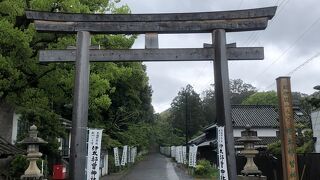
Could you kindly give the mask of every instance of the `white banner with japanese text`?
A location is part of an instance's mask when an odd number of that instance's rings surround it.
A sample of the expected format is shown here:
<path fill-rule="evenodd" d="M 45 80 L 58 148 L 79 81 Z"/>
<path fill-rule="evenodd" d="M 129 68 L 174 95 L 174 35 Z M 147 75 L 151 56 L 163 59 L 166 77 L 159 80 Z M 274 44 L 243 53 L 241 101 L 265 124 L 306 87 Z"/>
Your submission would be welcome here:
<path fill-rule="evenodd" d="M 197 148 L 199 147 L 195 146 L 189 146 L 189 167 L 196 167 L 197 155 Z"/>
<path fill-rule="evenodd" d="M 122 158 L 121 162 L 121 166 L 125 166 L 127 163 L 128 155 L 127 157 L 128 152 L 127 154 L 128 150 L 128 146 L 126 145 L 127 146 L 123 146 Z"/>
<path fill-rule="evenodd" d="M 115 166 L 120 166 L 119 156 L 119 152 L 118 147 L 116 147 L 112 150 L 114 150 L 114 154 Z"/>
<path fill-rule="evenodd" d="M 87 180 L 98 179 L 99 179 L 99 175 L 100 171 L 99 169 L 100 161 L 101 143 L 102 137 L 102 131 L 104 130 L 98 129 L 89 129 L 88 147 L 87 166 Z"/>
<path fill-rule="evenodd" d="M 226 155 L 225 138 L 225 134 L 224 127 L 218 127 L 217 135 L 218 137 L 218 154 L 219 166 L 220 176 L 220 180 L 228 180 L 228 173 L 227 166 Z"/>
<path fill-rule="evenodd" d="M 183 158 L 183 164 L 187 164 L 187 150 L 186 146 L 183 146 L 182 152 Z"/>

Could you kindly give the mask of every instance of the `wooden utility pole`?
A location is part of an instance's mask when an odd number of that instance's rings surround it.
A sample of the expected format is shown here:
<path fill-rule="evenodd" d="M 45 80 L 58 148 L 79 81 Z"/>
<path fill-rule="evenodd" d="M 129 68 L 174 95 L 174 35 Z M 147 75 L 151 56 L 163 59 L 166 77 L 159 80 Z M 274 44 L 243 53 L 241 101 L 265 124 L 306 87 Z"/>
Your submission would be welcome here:
<path fill-rule="evenodd" d="M 292 103 L 292 97 L 291 90 L 290 77 L 278 77 L 277 80 L 277 90 L 279 102 L 280 127 L 281 143 L 282 154 L 283 176 L 283 180 L 299 180 L 298 169 L 296 151 L 296 137 L 294 123 L 294 119 Z"/>

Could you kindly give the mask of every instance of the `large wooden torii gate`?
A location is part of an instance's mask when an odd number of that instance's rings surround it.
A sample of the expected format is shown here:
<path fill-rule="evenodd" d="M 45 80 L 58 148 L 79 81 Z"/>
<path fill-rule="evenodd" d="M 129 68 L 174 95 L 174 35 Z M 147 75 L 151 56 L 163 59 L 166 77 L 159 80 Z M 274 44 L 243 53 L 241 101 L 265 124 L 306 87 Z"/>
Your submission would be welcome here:
<path fill-rule="evenodd" d="M 40 52 L 40 62 L 61 62 L 76 61 L 76 71 L 73 108 L 71 149 L 70 162 L 70 177 L 74 180 L 84 179 L 85 175 L 86 153 L 86 144 L 88 113 L 89 69 L 89 61 L 109 62 L 126 61 L 214 61 L 215 92 L 216 96 L 217 124 L 221 126 L 225 126 L 226 136 L 227 159 L 230 179 L 236 179 L 236 167 L 234 142 L 229 91 L 228 60 L 262 60 L 264 57 L 263 47 L 242 47 L 226 46 L 226 32 L 236 32 L 245 31 L 262 30 L 266 28 L 269 20 L 275 15 L 276 7 L 268 7 L 265 8 L 230 11 L 190 13 L 152 14 L 85 14 L 59 13 L 54 13 L 34 11 L 27 11 L 26 15 L 28 19 L 33 20 L 37 31 L 44 32 L 77 33 L 77 45 L 76 50 L 46 50 Z M 155 37 L 153 33 L 157 34 L 188 33 L 212 33 L 212 38 L 213 46 L 204 48 L 170 49 L 158 49 L 156 46 L 137 50 L 132 49 L 126 50 L 89 50 L 90 42 L 90 34 L 149 34 L 145 37 Z M 151 38 L 146 43 L 152 44 L 151 40 L 155 39 Z"/>

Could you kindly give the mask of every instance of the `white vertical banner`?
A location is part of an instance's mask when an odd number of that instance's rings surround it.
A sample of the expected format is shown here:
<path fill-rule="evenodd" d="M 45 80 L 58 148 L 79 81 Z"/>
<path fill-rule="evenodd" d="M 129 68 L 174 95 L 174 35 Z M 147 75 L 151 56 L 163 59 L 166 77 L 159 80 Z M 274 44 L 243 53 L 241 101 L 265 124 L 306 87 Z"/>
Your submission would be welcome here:
<path fill-rule="evenodd" d="M 171 146 L 171 157 L 175 157 L 175 146 Z"/>
<path fill-rule="evenodd" d="M 183 146 L 179 146 L 179 163 L 183 163 Z"/>
<path fill-rule="evenodd" d="M 190 146 L 189 149 L 189 167 L 196 167 L 197 155 L 197 148 L 199 147 L 195 146 Z"/>
<path fill-rule="evenodd" d="M 193 157 L 192 161 L 193 165 L 192 163 L 192 167 L 196 167 L 197 161 L 197 152 L 198 146 L 194 146 L 193 149 L 193 153 L 192 151 L 193 154 L 192 159 Z"/>
<path fill-rule="evenodd" d="M 127 154 L 128 158 L 127 156 L 128 160 L 127 158 L 128 161 L 126 162 L 131 163 L 131 153 L 132 149 L 129 145 L 128 147 L 128 153 Z"/>
<path fill-rule="evenodd" d="M 133 162 L 134 164 L 137 154 L 137 147 L 134 147 L 133 156 Z"/>
<path fill-rule="evenodd" d="M 224 127 L 217 127 L 218 129 L 217 133 L 218 139 L 218 154 L 219 166 L 220 176 L 220 180 L 228 180 L 228 173 L 227 166 L 226 155 L 225 140 L 225 136 Z"/>
<path fill-rule="evenodd" d="M 100 174 L 99 176 L 100 170 L 99 171 L 100 162 L 101 142 L 102 138 L 102 131 L 104 130 L 98 129 L 89 129 L 88 147 L 87 166 L 87 180 L 98 179 L 99 179 Z"/>
<path fill-rule="evenodd" d="M 131 150 L 130 155 L 131 159 L 130 162 L 134 163 L 134 155 L 135 147 L 132 147 Z"/>
<path fill-rule="evenodd" d="M 189 160 L 188 164 L 189 162 L 189 167 L 193 167 L 193 161 L 192 163 L 193 159 L 193 150 L 194 146 L 190 146 L 189 149 Z"/>
<path fill-rule="evenodd" d="M 183 158 L 183 164 L 187 164 L 187 150 L 186 146 L 183 146 L 183 152 L 182 150 Z"/>
<path fill-rule="evenodd" d="M 180 150 L 179 146 L 176 146 L 175 149 L 175 159 L 178 163 L 179 161 L 179 157 L 180 159 L 179 152 L 179 148 Z"/>
<path fill-rule="evenodd" d="M 105 170 L 104 175 L 108 174 L 108 170 L 109 164 L 108 165 L 109 155 L 107 155 L 109 154 L 105 155 L 105 160 L 104 158 L 105 164 Z"/>
<path fill-rule="evenodd" d="M 125 166 L 127 162 L 127 156 L 128 146 L 124 146 L 123 149 L 122 155 L 121 166 Z"/>
<path fill-rule="evenodd" d="M 115 166 L 120 166 L 119 156 L 119 152 L 118 147 L 116 147 L 112 150 L 114 150 L 114 154 Z"/>

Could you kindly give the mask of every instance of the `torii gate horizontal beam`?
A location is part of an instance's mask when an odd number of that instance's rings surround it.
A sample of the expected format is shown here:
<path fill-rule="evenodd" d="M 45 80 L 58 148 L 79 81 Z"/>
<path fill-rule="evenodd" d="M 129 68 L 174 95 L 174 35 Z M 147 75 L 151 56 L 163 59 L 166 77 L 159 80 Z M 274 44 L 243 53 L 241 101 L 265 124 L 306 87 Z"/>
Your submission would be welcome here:
<path fill-rule="evenodd" d="M 224 29 L 228 32 L 232 32 L 258 30 L 262 30 L 266 28 L 269 20 L 275 15 L 276 7 L 265 8 L 230 11 L 211 12 L 195 13 L 182 13 L 160 14 L 88 14 L 55 13 L 33 11 L 26 11 L 27 19 L 34 20 L 35 26 L 37 31 L 53 32 L 74 33 L 78 31 L 88 31 L 92 33 L 117 34 L 132 34 L 159 33 L 210 33 L 215 29 Z"/>
<path fill-rule="evenodd" d="M 93 62 L 117 62 L 150 61 L 204 61 L 213 60 L 215 55 L 213 48 L 186 48 L 184 49 L 139 49 L 117 50 L 90 50 L 90 55 L 89 60 Z M 228 48 L 227 53 L 227 58 L 230 60 L 260 60 L 264 59 L 264 47 L 239 47 L 237 48 Z M 71 62 L 75 61 L 76 55 L 76 50 L 41 50 L 39 58 L 40 62 Z"/>

